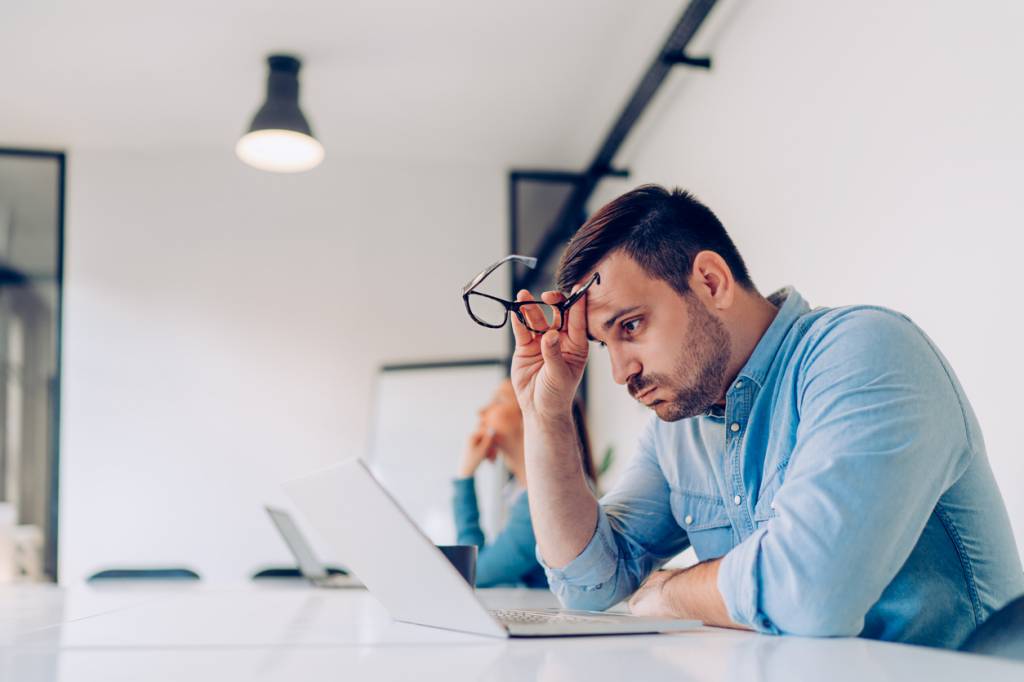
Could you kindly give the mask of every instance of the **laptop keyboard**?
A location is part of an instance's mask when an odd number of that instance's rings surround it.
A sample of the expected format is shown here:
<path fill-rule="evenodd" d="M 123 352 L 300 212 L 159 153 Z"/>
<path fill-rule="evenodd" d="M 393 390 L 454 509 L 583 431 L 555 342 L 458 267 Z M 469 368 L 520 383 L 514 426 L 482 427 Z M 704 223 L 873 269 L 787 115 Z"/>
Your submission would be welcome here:
<path fill-rule="evenodd" d="M 536 624 L 593 623 L 607 623 L 611 620 L 607 617 L 595 616 L 583 616 L 556 612 L 524 610 L 520 609 L 496 609 L 489 612 L 504 624 L 532 625 Z"/>

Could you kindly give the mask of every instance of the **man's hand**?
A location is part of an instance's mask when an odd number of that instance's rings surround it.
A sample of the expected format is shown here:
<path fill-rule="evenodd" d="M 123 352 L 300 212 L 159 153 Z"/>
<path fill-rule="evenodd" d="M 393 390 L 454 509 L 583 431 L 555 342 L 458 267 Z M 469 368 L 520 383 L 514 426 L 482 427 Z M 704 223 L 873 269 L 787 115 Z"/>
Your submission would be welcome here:
<path fill-rule="evenodd" d="M 511 378 L 524 418 L 537 417 L 543 420 L 568 416 L 571 412 L 571 405 L 583 373 L 589 351 L 586 323 L 586 294 L 566 313 L 567 317 L 564 331 L 557 331 L 559 320 L 554 320 L 553 329 L 543 333 L 532 332 L 513 314 L 511 319 L 516 342 L 516 347 L 511 366 Z M 524 313 L 531 328 L 539 330 L 549 329 L 546 321 L 539 311 L 530 311 L 528 306 Z M 565 299 L 561 293 L 548 291 L 542 294 L 542 302 L 555 305 Z M 535 301 L 529 291 L 519 291 L 517 301 Z"/>
<path fill-rule="evenodd" d="M 629 600 L 628 605 L 631 612 L 635 615 L 657 618 L 678 618 L 683 617 L 674 612 L 665 593 L 665 586 L 667 582 L 681 571 L 671 570 L 654 571 Z"/>
<path fill-rule="evenodd" d="M 632 613 L 650 617 L 699 620 L 708 625 L 738 629 L 751 629 L 732 621 L 717 585 L 720 559 L 714 559 L 682 570 L 654 571 L 629 601 L 629 607 Z"/>

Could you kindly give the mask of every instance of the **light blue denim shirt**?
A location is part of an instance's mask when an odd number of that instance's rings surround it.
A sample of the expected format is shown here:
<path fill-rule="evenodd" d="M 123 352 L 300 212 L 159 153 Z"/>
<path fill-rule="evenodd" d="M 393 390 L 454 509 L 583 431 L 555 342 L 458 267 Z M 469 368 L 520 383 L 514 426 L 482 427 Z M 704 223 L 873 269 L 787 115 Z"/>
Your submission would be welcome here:
<path fill-rule="evenodd" d="M 654 418 L 642 436 L 638 452 L 614 489 L 601 499 L 595 535 L 579 556 L 561 570 L 545 567 L 552 589 L 566 607 L 603 610 L 628 597 L 651 572 L 691 544 L 701 562 L 722 557 L 717 583 L 732 620 L 761 632 L 829 636 L 859 636 L 955 648 L 990 613 L 1024 591 L 1024 575 L 1005 507 L 988 462 L 980 428 L 952 369 L 930 340 L 905 316 L 882 308 L 863 306 L 811 310 L 799 294 L 788 288 L 770 298 L 781 309 L 727 392 L 725 408 L 669 424 Z"/>

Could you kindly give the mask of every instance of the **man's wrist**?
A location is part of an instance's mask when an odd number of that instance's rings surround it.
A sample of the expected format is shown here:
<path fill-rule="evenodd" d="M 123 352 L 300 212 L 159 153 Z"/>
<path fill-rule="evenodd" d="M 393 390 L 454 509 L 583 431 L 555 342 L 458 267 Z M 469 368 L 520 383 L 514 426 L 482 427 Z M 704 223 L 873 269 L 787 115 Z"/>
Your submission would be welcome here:
<path fill-rule="evenodd" d="M 567 431 L 571 432 L 575 429 L 571 412 L 568 409 L 566 412 L 548 415 L 534 412 L 528 415 L 524 414 L 524 425 L 542 435 L 560 435 Z"/>
<path fill-rule="evenodd" d="M 679 594 L 682 590 L 682 579 L 679 578 L 687 569 L 677 569 L 672 571 L 672 575 L 663 581 L 660 586 L 660 590 L 661 598 L 675 618 L 684 618 L 689 617 L 686 611 L 686 606 L 682 601 Z"/>
<path fill-rule="evenodd" d="M 671 611 L 679 618 L 700 620 L 709 625 L 741 629 L 751 629 L 747 626 L 738 624 L 732 621 L 717 585 L 718 570 L 721 558 L 699 563 L 689 568 L 678 570 L 662 584 L 662 596 Z"/>

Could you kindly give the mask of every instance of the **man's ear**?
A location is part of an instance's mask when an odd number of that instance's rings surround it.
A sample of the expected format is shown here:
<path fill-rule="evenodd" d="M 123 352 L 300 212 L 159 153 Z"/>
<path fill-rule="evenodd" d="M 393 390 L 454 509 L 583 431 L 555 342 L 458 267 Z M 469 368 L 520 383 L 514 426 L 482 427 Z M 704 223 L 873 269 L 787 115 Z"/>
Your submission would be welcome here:
<path fill-rule="evenodd" d="M 737 284 L 734 279 L 730 268 L 723 258 L 716 252 L 706 250 L 698 253 L 693 261 L 690 286 L 693 291 L 710 307 L 716 310 L 724 310 L 730 308 L 735 298 Z"/>

